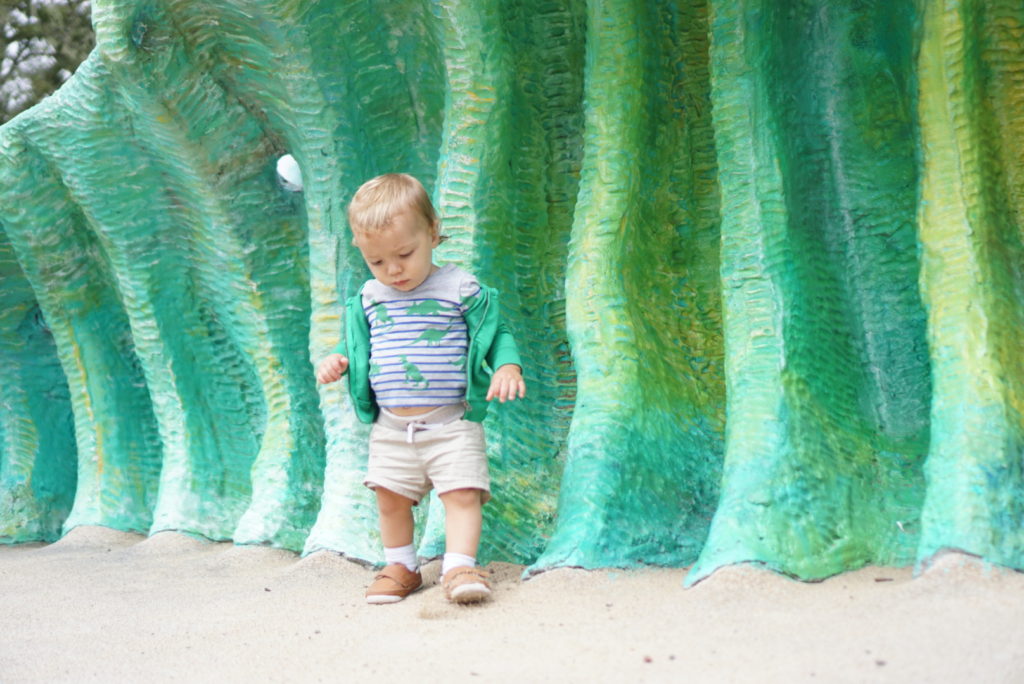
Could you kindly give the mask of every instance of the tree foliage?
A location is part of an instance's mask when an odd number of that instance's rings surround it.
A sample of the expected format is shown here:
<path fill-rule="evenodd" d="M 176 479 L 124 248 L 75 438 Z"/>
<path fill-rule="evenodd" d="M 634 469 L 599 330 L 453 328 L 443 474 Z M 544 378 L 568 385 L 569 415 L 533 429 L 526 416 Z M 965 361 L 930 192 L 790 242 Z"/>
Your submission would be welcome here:
<path fill-rule="evenodd" d="M 90 52 L 94 44 L 94 36 L 91 24 L 89 0 L 0 0 L 0 19 L 3 23 L 2 36 L 2 61 L 0 65 L 0 124 L 7 121 L 53 92 L 69 77 Z"/>

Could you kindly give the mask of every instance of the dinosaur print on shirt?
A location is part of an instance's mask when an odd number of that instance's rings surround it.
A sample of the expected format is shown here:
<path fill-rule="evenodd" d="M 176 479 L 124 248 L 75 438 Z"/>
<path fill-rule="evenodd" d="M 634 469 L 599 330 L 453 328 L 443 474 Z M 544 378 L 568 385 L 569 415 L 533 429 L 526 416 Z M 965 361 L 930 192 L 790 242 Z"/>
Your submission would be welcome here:
<path fill-rule="evenodd" d="M 372 280 L 365 285 L 362 292 L 364 309 L 370 329 L 370 384 L 379 405 L 387 407 L 448 405 L 464 400 L 466 385 L 466 354 L 468 347 L 468 332 L 463 314 L 481 289 L 473 276 L 453 266 L 445 266 L 432 273 L 425 282 L 411 292 L 399 291 Z"/>

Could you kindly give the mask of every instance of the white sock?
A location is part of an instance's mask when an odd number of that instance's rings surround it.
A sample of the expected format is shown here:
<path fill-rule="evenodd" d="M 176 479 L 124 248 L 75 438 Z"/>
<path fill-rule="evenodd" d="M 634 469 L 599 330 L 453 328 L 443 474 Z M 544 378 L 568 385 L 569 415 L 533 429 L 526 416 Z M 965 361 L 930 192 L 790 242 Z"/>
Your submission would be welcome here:
<path fill-rule="evenodd" d="M 387 565 L 398 563 L 402 564 L 411 572 L 416 572 L 418 568 L 418 561 L 414 544 L 410 544 L 400 547 L 384 548 L 385 561 Z"/>
<path fill-rule="evenodd" d="M 475 567 L 476 561 L 474 557 L 459 553 L 451 552 L 446 552 L 443 557 L 442 570 L 442 575 L 446 574 L 451 569 L 464 566 Z"/>

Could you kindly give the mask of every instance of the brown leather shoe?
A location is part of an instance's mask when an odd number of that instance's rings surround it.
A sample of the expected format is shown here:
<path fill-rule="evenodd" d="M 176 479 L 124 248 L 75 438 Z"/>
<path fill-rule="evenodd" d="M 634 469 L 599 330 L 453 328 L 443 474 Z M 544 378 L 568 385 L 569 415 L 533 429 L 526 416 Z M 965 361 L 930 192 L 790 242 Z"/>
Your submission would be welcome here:
<path fill-rule="evenodd" d="M 377 574 L 366 592 L 366 601 L 370 604 L 384 604 L 398 602 L 422 586 L 422 577 L 419 571 L 411 572 L 402 563 L 395 563 L 385 567 Z"/>
<path fill-rule="evenodd" d="M 461 566 L 450 569 L 442 578 L 442 583 L 447 600 L 460 604 L 476 603 L 487 600 L 491 594 L 491 588 L 488 580 L 490 573 L 478 567 Z"/>

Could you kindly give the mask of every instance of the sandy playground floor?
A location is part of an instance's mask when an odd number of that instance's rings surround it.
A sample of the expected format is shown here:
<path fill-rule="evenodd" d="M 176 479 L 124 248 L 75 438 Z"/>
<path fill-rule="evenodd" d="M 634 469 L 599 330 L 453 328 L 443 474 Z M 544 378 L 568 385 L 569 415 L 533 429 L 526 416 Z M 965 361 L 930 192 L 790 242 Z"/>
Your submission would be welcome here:
<path fill-rule="evenodd" d="M 0 546 L 0 682 L 479 682 L 1024 682 L 1024 574 L 983 565 L 966 556 L 948 553 L 915 579 L 910 568 L 867 568 L 818 583 L 802 583 L 750 566 L 725 568 L 692 589 L 683 589 L 684 568 L 625 571 L 556 570 L 522 581 L 522 566 L 492 564 L 497 583 L 492 603 L 465 608 L 447 604 L 436 581 L 438 562 L 425 566 L 426 589 L 393 606 L 368 606 L 361 597 L 373 571 L 334 554 L 318 553 L 306 558 L 278 550 L 210 543 L 169 532 L 147 538 L 100 528 L 78 528 L 55 545 Z"/>

